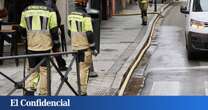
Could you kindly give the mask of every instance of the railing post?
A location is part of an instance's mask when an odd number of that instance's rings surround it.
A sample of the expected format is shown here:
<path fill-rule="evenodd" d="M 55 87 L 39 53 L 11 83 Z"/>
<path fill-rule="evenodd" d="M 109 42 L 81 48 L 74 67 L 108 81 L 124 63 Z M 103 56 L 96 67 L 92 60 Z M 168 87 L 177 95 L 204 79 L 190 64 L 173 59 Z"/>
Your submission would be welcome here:
<path fill-rule="evenodd" d="M 26 76 L 26 58 L 24 58 L 23 64 L 24 62 L 23 67 L 23 80 Z M 23 83 L 23 87 L 25 87 L 25 80 Z M 24 96 L 25 92 L 23 89 L 23 94 Z"/>
<path fill-rule="evenodd" d="M 2 35 L 1 34 L 0 32 L 0 57 L 3 57 L 3 53 L 4 45 L 4 39 Z M 1 29 L 2 21 L 0 19 L 0 31 Z M 4 64 L 3 63 L 3 60 L 0 60 L 0 65 Z"/>
<path fill-rule="evenodd" d="M 48 87 L 47 85 L 48 91 L 48 96 L 51 96 L 51 69 L 50 60 L 50 56 L 48 56 L 46 57 L 47 67 L 47 83 Z"/>
<path fill-rule="evenodd" d="M 5 74 L 1 72 L 0 71 L 0 75 L 1 75 L 10 81 L 14 84 L 14 89 L 10 92 L 7 94 L 9 95 L 13 94 L 17 89 L 23 89 L 23 95 L 25 91 L 27 91 L 24 84 L 27 79 L 31 76 L 32 72 L 36 70 L 40 67 L 42 63 L 46 62 L 46 67 L 45 67 L 47 71 L 47 95 L 50 96 L 52 95 L 51 82 L 52 82 L 51 77 L 51 70 L 52 64 L 51 66 L 50 61 L 56 69 L 58 73 L 59 73 L 62 78 L 62 81 L 65 82 L 75 95 L 77 96 L 81 94 L 80 78 L 80 74 L 79 59 L 80 58 L 78 53 L 72 52 L 62 52 L 58 53 L 50 53 L 38 54 L 24 55 L 12 56 L 0 57 L 0 60 L 17 59 L 24 59 L 23 66 L 23 79 L 21 81 L 17 82 Z M 72 61 L 69 66 L 70 67 L 65 74 L 65 75 L 62 74 L 56 65 L 51 59 L 51 56 L 61 55 L 65 55 L 63 54 L 72 54 L 74 55 L 74 59 L 73 57 Z M 69 72 L 70 71 L 72 66 L 75 59 L 76 59 L 77 78 L 78 86 L 78 94 L 77 92 L 70 84 L 67 77 Z M 30 70 L 28 74 L 26 74 L 26 59 L 33 57 L 44 57 L 34 68 Z M 44 70 L 45 72 L 45 69 Z"/>

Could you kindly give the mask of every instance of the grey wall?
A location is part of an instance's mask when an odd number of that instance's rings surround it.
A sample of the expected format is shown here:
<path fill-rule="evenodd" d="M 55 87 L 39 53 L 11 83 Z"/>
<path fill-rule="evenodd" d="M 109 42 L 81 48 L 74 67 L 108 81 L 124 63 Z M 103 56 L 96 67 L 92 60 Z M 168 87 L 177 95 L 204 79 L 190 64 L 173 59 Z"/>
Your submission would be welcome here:
<path fill-rule="evenodd" d="M 67 10 L 67 2 L 66 1 L 68 0 L 57 0 L 57 6 L 59 10 L 62 20 L 62 24 L 65 24 L 66 18 L 67 13 L 68 15 Z"/>
<path fill-rule="evenodd" d="M 73 0 L 57 0 L 57 6 L 59 10 L 62 20 L 62 24 L 66 25 L 65 26 L 65 35 L 69 35 L 67 33 L 67 17 L 72 10 L 74 9 Z M 68 45 L 70 43 L 69 39 L 70 38 L 66 36 L 67 40 Z"/>

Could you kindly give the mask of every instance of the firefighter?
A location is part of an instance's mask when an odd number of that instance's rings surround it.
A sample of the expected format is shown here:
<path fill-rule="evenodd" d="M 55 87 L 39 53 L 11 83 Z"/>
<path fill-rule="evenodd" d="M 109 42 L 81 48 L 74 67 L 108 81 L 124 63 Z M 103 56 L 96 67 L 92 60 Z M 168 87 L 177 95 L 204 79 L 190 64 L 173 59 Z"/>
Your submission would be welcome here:
<path fill-rule="evenodd" d="M 58 34 L 58 29 L 56 13 L 52 10 L 46 6 L 44 0 L 34 0 L 33 4 L 27 7 L 22 13 L 20 25 L 22 32 L 26 31 L 27 33 L 27 46 L 28 54 L 32 54 L 49 53 L 52 49 L 52 47 L 59 48 L 60 44 Z M 47 78 L 47 71 L 46 62 L 43 62 L 40 67 L 39 70 L 33 72 L 27 80 L 26 79 L 25 86 L 27 90 L 28 91 L 24 94 L 26 95 L 34 95 L 35 90 L 38 96 L 39 95 L 48 95 Z M 32 69 L 44 58 L 42 57 L 36 57 L 34 58 L 28 58 L 29 64 L 30 69 Z"/>
<path fill-rule="evenodd" d="M 92 62 L 92 54 L 96 55 L 97 53 L 93 36 L 93 30 L 91 17 L 88 15 L 87 14 L 85 9 L 87 4 L 88 0 L 74 0 L 75 6 L 76 7 L 74 12 L 70 12 L 72 13 L 68 16 L 68 32 L 71 39 L 72 49 L 73 51 L 77 51 L 78 53 L 78 60 L 80 68 L 80 91 L 82 96 L 88 95 L 87 94 L 88 76 L 90 70 L 90 66 Z"/>
<path fill-rule="evenodd" d="M 147 14 L 148 4 L 148 0 L 138 0 L 139 6 L 141 11 L 142 25 L 147 25 Z"/>
<path fill-rule="evenodd" d="M 63 32 L 61 33 L 65 33 L 63 31 L 65 30 L 61 30 L 61 18 L 60 14 L 56 5 L 56 1 L 58 0 L 44 0 L 46 1 L 48 6 L 52 8 L 56 13 L 57 17 L 57 21 L 59 29 Z M 66 63 L 66 62 L 61 55 L 57 55 L 59 56 L 55 56 L 55 58 L 60 70 L 62 71 L 66 71 L 67 70 Z M 53 48 L 53 50 L 52 48 L 53 52 L 60 52 L 60 48 Z"/>

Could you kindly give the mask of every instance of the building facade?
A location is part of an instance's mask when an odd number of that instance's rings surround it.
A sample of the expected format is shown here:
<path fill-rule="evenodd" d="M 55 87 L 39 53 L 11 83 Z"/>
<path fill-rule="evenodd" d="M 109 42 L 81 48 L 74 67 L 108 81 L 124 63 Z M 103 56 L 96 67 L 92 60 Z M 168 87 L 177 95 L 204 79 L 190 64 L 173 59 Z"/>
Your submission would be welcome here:
<path fill-rule="evenodd" d="M 106 20 L 112 16 L 119 13 L 122 9 L 125 9 L 132 0 L 89 0 L 90 2 L 90 6 L 94 9 L 96 9 L 100 11 L 100 19 L 102 19 Z M 30 0 L 0 0 L 0 9 L 7 8 L 10 13 L 7 14 L 9 14 L 9 18 L 13 19 L 13 20 L 10 21 L 13 21 L 15 20 L 16 18 L 18 22 L 21 12 L 26 5 L 27 5 Z M 67 15 L 71 12 L 74 8 L 73 0 L 57 0 L 57 5 L 61 15 L 62 19 L 62 24 L 65 24 L 66 22 Z"/>

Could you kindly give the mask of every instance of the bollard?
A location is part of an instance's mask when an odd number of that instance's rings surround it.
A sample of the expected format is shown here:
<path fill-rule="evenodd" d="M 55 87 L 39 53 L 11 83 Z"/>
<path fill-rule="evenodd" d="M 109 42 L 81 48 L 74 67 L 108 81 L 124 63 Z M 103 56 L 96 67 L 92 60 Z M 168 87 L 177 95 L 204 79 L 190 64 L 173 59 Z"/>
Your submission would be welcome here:
<path fill-rule="evenodd" d="M 47 85 L 48 91 L 48 96 L 51 96 L 51 69 L 50 60 L 50 56 L 48 56 L 46 57 L 47 67 L 47 81 L 48 87 Z"/>
<path fill-rule="evenodd" d="M 3 47 L 4 49 L 3 45 L 4 47 L 4 42 L 3 35 L 2 37 L 0 33 L 0 57 L 3 57 Z M 2 20 L 0 18 L 0 29 L 1 31 Z M 3 60 L 0 60 L 0 65 L 3 65 Z"/>

